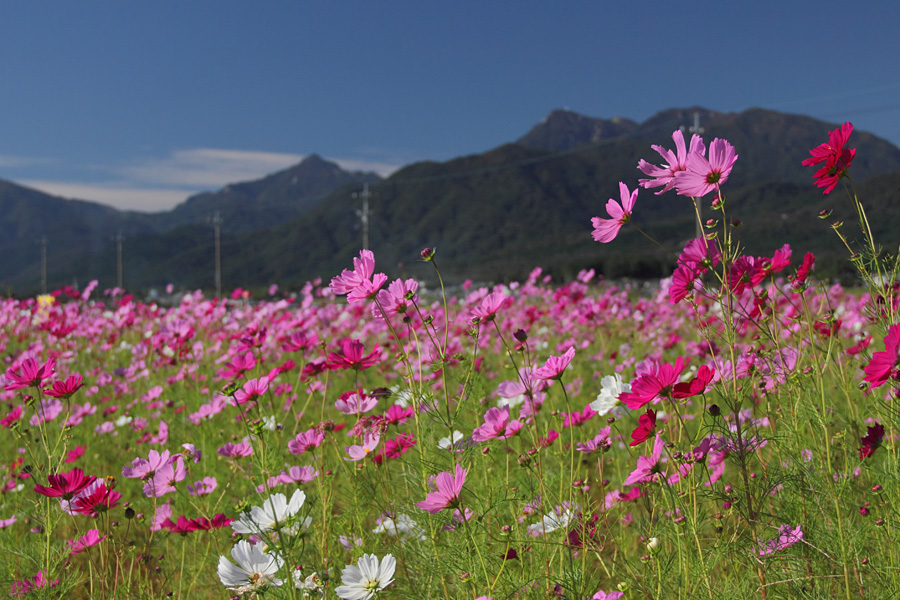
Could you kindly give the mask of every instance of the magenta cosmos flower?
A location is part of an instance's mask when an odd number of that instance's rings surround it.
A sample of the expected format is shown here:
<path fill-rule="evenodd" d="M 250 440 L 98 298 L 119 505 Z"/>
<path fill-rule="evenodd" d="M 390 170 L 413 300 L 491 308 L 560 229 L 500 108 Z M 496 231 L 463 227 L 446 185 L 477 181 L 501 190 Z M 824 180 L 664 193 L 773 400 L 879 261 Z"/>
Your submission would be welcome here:
<path fill-rule="evenodd" d="M 784 549 L 803 539 L 803 533 L 800 526 L 794 528 L 789 525 L 782 525 L 778 530 L 778 538 L 769 541 L 759 540 L 758 551 L 760 556 L 765 556 Z"/>
<path fill-rule="evenodd" d="M 650 146 L 667 162 L 661 167 L 655 166 L 642 159 L 638 162 L 638 169 L 654 179 L 639 179 L 640 186 L 646 189 L 663 186 L 663 190 L 657 191 L 656 196 L 675 188 L 675 177 L 676 173 L 686 170 L 687 157 L 691 154 L 705 155 L 706 149 L 702 138 L 695 134 L 692 136 L 689 150 L 686 150 L 682 130 L 675 130 L 672 135 L 676 148 L 676 153 L 657 145 Z"/>
<path fill-rule="evenodd" d="M 70 549 L 69 555 L 79 554 L 89 547 L 95 546 L 108 537 L 106 536 L 101 536 L 98 529 L 90 529 L 84 536 L 70 540 L 67 540 L 66 543 Z"/>
<path fill-rule="evenodd" d="M 27 358 L 17 367 L 13 366 L 6 370 L 6 377 L 8 381 L 5 386 L 5 390 L 11 391 L 27 387 L 40 387 L 44 380 L 48 379 L 54 374 L 55 364 L 55 359 L 51 358 L 42 365 L 40 365 L 32 358 Z"/>
<path fill-rule="evenodd" d="M 294 440 L 288 441 L 288 449 L 292 454 L 300 455 L 308 451 L 313 450 L 323 443 L 324 439 L 324 433 L 314 429 L 310 429 L 305 432 L 298 433 Z"/>
<path fill-rule="evenodd" d="M 673 365 L 668 363 L 657 366 L 653 371 L 639 376 L 631 383 L 631 392 L 624 392 L 619 396 L 619 400 L 632 410 L 639 409 L 658 397 L 672 397 L 674 387 L 679 381 L 680 376 L 684 369 L 684 361 L 682 357 L 678 357 Z"/>
<path fill-rule="evenodd" d="M 467 471 L 457 464 L 455 468 L 455 474 L 444 472 L 438 474 L 435 478 L 433 484 L 435 491 L 428 493 L 425 500 L 417 503 L 418 507 L 430 513 L 435 514 L 446 508 L 456 508 L 459 503 L 459 496 L 465 481 Z"/>
<path fill-rule="evenodd" d="M 338 295 L 346 295 L 349 303 L 361 302 L 376 296 L 380 288 L 387 280 L 387 276 L 382 273 L 374 274 L 374 268 L 375 264 L 374 255 L 371 250 L 361 250 L 359 258 L 353 258 L 354 271 L 344 269 L 340 275 L 333 278 L 330 285 L 331 290 Z"/>
<path fill-rule="evenodd" d="M 866 375 L 864 380 L 870 382 L 873 388 L 878 387 L 886 383 L 888 379 L 894 376 L 897 367 L 900 362 L 900 325 L 892 325 L 889 329 L 884 341 L 885 343 L 885 351 L 881 352 L 874 352 L 868 365 L 864 368 Z"/>
<path fill-rule="evenodd" d="M 267 393 L 268 389 L 269 379 L 266 375 L 259 378 L 250 379 L 245 382 L 242 387 L 234 392 L 233 401 L 235 406 L 240 406 L 253 401 Z"/>
<path fill-rule="evenodd" d="M 712 191 L 718 190 L 720 185 L 725 183 L 738 157 L 733 146 L 725 140 L 717 138 L 709 145 L 709 159 L 695 153 L 689 154 L 686 163 L 686 170 L 675 173 L 675 187 L 680 195 L 695 197 L 702 197 Z"/>
<path fill-rule="evenodd" d="M 85 489 L 96 480 L 96 476 L 86 476 L 81 468 L 76 468 L 67 473 L 48 476 L 49 487 L 39 485 L 35 485 L 34 491 L 42 495 L 49 497 L 61 497 L 66 500 L 73 498 L 79 492 Z"/>
<path fill-rule="evenodd" d="M 606 209 L 611 219 L 592 218 L 593 231 L 592 236 L 594 240 L 603 243 L 607 243 L 615 239 L 621 227 L 630 221 L 632 212 L 638 193 L 638 188 L 631 193 L 624 183 L 620 182 L 621 205 L 611 198 L 607 201 Z"/>
<path fill-rule="evenodd" d="M 381 350 L 377 345 L 371 353 L 365 355 L 365 348 L 363 344 L 356 340 L 342 340 L 340 351 L 329 353 L 325 367 L 331 370 L 349 369 L 360 370 L 368 369 L 376 364 L 381 358 Z"/>
<path fill-rule="evenodd" d="M 823 194 L 829 194 L 845 174 L 855 156 L 856 150 L 845 148 L 853 129 L 851 122 L 845 122 L 841 128 L 829 132 L 829 142 L 821 144 L 810 151 L 811 157 L 802 161 L 802 166 L 813 166 L 825 163 L 814 175 L 817 187 L 824 188 Z"/>

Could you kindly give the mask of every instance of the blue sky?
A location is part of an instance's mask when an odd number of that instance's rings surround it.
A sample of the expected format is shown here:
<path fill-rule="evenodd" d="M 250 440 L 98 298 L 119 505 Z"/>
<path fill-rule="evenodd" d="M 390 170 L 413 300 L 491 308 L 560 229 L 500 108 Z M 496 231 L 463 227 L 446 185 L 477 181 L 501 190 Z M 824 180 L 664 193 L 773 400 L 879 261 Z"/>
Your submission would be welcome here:
<path fill-rule="evenodd" d="M 441 160 L 484 151 L 520 137 L 553 109 L 566 107 L 589 116 L 643 120 L 666 108 L 699 105 L 726 113 L 757 107 L 813 116 L 834 123 L 846 121 L 900 145 L 899 3 L 893 2 L 773 1 L 737 2 L 483 2 L 228 1 L 78 2 L 5 2 L 0 9 L 0 177 L 52 193 L 147 211 L 167 209 L 196 192 L 262 176 L 286 167 L 315 152 L 348 168 L 372 169 L 384 174 L 416 160 Z"/>

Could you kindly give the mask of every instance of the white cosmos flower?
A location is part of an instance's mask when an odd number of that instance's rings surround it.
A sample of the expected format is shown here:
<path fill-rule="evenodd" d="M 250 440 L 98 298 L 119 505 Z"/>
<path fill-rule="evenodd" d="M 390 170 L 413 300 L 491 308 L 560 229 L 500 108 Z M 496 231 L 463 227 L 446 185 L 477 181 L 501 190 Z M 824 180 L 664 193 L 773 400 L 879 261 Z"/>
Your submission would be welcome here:
<path fill-rule="evenodd" d="M 241 540 L 233 548 L 231 554 L 237 565 L 228 560 L 225 556 L 220 556 L 217 570 L 220 580 L 228 589 L 233 590 L 241 594 L 255 591 L 269 587 L 280 587 L 284 581 L 274 576 L 282 566 L 284 561 L 276 555 L 264 553 L 259 546 L 253 546 L 245 540 Z"/>
<path fill-rule="evenodd" d="M 248 514 L 244 513 L 232 523 L 232 527 L 235 532 L 242 534 L 264 534 L 268 532 L 278 530 L 291 534 L 297 533 L 300 526 L 291 519 L 299 512 L 305 502 L 306 496 L 302 490 L 296 490 L 288 503 L 285 494 L 277 493 L 263 501 L 263 507 L 253 506 Z M 303 524 L 306 528 L 311 519 L 307 518 Z"/>
<path fill-rule="evenodd" d="M 448 436 L 440 439 L 437 444 L 438 447 L 445 450 L 449 450 L 464 438 L 464 434 L 458 430 L 454 430 L 452 434 L 452 439 Z"/>
<path fill-rule="evenodd" d="M 590 403 L 591 409 L 598 413 L 598 416 L 602 416 L 610 412 L 615 406 L 619 402 L 618 398 L 620 394 L 627 392 L 631 392 L 631 387 L 629 383 L 624 383 L 620 375 L 616 374 L 613 376 L 606 376 L 601 379 L 602 390 L 595 401 Z"/>
<path fill-rule="evenodd" d="M 575 512 L 572 507 L 565 506 L 556 506 L 553 511 L 542 518 L 542 521 L 528 526 L 529 531 L 536 536 L 542 535 L 568 526 L 574 516 Z"/>
<path fill-rule="evenodd" d="M 410 516 L 403 514 L 399 514 L 394 517 L 387 515 L 383 515 L 376 520 L 376 526 L 372 532 L 377 534 L 386 533 L 394 536 L 401 535 L 406 535 L 416 537 L 421 540 L 426 540 L 424 533 L 414 520 Z"/>
<path fill-rule="evenodd" d="M 380 562 L 375 554 L 365 554 L 358 561 L 357 566 L 347 565 L 342 572 L 342 585 L 335 589 L 337 596 L 345 600 L 368 600 L 374 597 L 376 593 L 382 590 L 392 582 L 397 562 L 391 554 L 387 554 Z"/>

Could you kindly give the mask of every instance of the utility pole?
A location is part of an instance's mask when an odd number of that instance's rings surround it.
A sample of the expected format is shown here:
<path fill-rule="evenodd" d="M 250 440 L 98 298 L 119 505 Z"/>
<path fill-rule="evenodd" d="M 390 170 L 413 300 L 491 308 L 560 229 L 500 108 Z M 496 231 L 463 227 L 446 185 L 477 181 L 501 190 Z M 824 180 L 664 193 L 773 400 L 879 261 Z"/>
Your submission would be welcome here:
<path fill-rule="evenodd" d="M 692 134 L 701 135 L 705 132 L 704 128 L 700 126 L 700 114 L 697 112 L 693 112 L 693 125 L 686 130 Z M 699 219 L 696 224 L 696 238 L 704 238 L 702 226 L 702 204 L 698 202 L 697 207 L 698 215 Z M 680 128 L 683 132 L 686 128 L 682 126 Z"/>
<path fill-rule="evenodd" d="M 217 210 L 212 218 L 207 221 L 214 226 L 215 251 L 215 278 L 216 298 L 222 298 L 222 292 L 221 257 L 221 246 L 220 242 L 221 228 L 223 220 Z"/>
<path fill-rule="evenodd" d="M 123 254 L 122 252 L 124 237 L 120 229 L 115 237 L 117 254 L 117 288 L 124 290 L 124 277 Z"/>
<path fill-rule="evenodd" d="M 39 241 L 41 248 L 41 294 L 47 294 L 47 247 L 48 241 L 46 236 L 44 234 Z"/>
<path fill-rule="evenodd" d="M 362 209 L 357 209 L 356 213 L 360 220 L 362 231 L 363 240 L 362 249 L 369 249 L 369 198 L 372 196 L 369 190 L 368 183 L 364 183 L 364 188 L 362 192 L 353 194 L 354 198 L 360 197 L 363 201 Z"/>

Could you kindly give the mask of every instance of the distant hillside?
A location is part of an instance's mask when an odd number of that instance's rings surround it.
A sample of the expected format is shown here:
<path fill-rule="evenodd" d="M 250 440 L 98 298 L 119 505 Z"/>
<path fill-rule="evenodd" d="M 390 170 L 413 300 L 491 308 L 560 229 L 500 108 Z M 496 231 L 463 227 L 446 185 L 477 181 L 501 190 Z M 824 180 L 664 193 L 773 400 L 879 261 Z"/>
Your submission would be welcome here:
<path fill-rule="evenodd" d="M 169 212 L 153 215 L 156 226 L 164 232 L 181 226 L 204 222 L 217 211 L 223 221 L 222 228 L 225 232 L 236 233 L 265 228 L 294 218 L 306 212 L 326 196 L 337 189 L 350 184 L 375 183 L 382 179 L 376 174 L 369 172 L 347 172 L 337 165 L 314 154 L 307 157 L 299 164 L 255 181 L 231 184 L 216 192 L 209 192 L 192 196 Z"/>

